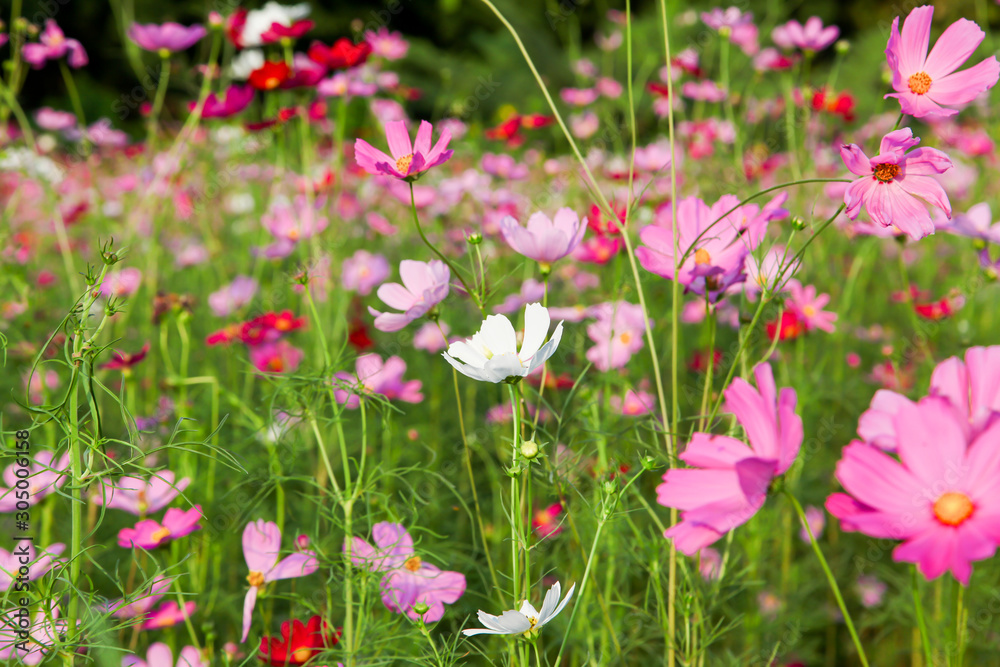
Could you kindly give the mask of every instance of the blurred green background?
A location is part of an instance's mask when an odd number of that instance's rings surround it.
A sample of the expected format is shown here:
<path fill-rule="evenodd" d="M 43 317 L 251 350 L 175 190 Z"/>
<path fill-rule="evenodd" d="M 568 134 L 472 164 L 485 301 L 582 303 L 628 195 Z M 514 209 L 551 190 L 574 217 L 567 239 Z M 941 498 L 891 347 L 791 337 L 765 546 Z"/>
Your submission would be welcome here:
<path fill-rule="evenodd" d="M 493 83 L 497 91 L 470 110 L 465 119 L 495 122 L 498 107 L 509 103 L 524 111 L 545 111 L 544 104 L 510 36 L 479 0 L 354 0 L 350 2 L 311 2 L 316 26 L 301 49 L 314 38 L 328 43 L 343 35 L 359 36 L 356 29 L 385 25 L 404 34 L 412 45 L 407 59 L 394 64 L 404 84 L 421 89 L 421 99 L 406 103 L 413 116 L 435 118 L 455 112 L 483 81 Z M 139 85 L 135 64 L 126 57 L 121 28 L 133 18 L 140 22 L 202 22 L 211 9 L 228 15 L 240 2 L 236 0 L 23 0 L 22 15 L 39 24 L 54 16 L 68 35 L 83 42 L 92 64 L 77 74 L 88 119 L 107 117 L 129 130 L 139 130 L 137 113 L 120 120 L 111 110 L 116 101 Z M 881 1 L 863 0 L 835 1 L 735 0 L 738 7 L 752 12 L 761 29 L 761 46 L 769 45 L 771 27 L 794 17 L 803 21 L 814 14 L 837 26 L 853 45 L 837 85 L 857 93 L 859 118 L 880 108 L 881 68 L 884 63 L 883 50 L 892 19 L 923 3 L 912 0 Z M 570 58 L 583 54 L 621 80 L 624 70 L 624 49 L 609 57 L 595 48 L 594 35 L 614 28 L 606 19 L 607 9 L 625 9 L 622 0 L 495 0 L 519 31 L 543 74 L 556 88 L 574 84 Z M 662 38 L 659 31 L 659 6 L 657 0 L 635 0 L 636 69 L 653 79 L 662 61 Z M 668 0 L 674 52 L 693 45 L 714 59 L 716 36 L 705 30 L 696 13 L 720 4 Z M 68 109 L 58 67 L 31 73 L 22 92 L 22 102 L 28 110 L 44 105 Z M 963 16 L 998 27 L 1000 10 L 993 0 L 948 0 L 935 3 L 935 30 Z M 180 111 L 185 101 L 196 96 L 197 84 L 188 67 L 207 58 L 208 39 L 187 53 L 177 57 L 166 109 Z M 154 81 L 159 72 L 156 54 L 138 54 Z M 738 54 L 734 74 L 748 76 L 752 71 L 747 59 Z M 832 58 L 832 49 L 820 55 L 814 67 L 824 69 Z M 979 51 L 988 54 L 996 48 L 990 36 Z M 3 17 L 9 21 L 12 6 L 10 0 L 3 0 Z M 248 8 L 260 7 L 264 2 L 253 0 L 241 3 Z"/>

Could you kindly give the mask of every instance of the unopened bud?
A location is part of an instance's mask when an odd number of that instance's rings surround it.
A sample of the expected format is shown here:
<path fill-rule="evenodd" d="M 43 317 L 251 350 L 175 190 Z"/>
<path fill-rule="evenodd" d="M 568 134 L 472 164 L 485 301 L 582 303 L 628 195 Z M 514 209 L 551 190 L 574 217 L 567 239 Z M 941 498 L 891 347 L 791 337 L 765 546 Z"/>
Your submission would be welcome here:
<path fill-rule="evenodd" d="M 466 241 L 471 245 L 480 245 L 483 241 L 483 235 L 478 232 L 472 232 L 467 235 Z"/>
<path fill-rule="evenodd" d="M 641 458 L 640 462 L 644 470 L 650 471 L 656 469 L 656 461 L 652 456 L 648 456 L 648 455 Z"/>
<path fill-rule="evenodd" d="M 427 604 L 420 602 L 413 604 L 412 609 L 417 615 L 422 616 L 429 611 L 429 607 Z"/>
<path fill-rule="evenodd" d="M 834 48 L 836 53 L 841 54 L 846 54 L 850 49 L 851 45 L 849 41 L 844 39 L 836 41 Z"/>
<path fill-rule="evenodd" d="M 301 534 L 296 537 L 295 542 L 296 549 L 299 551 L 304 551 L 308 549 L 310 544 L 310 539 L 306 534 Z"/>
<path fill-rule="evenodd" d="M 793 216 L 791 219 L 791 224 L 795 230 L 800 231 L 804 230 L 807 226 L 805 221 L 802 217 L 798 216 Z"/>
<path fill-rule="evenodd" d="M 217 11 L 209 11 L 208 18 L 208 23 L 211 28 L 221 28 L 224 24 L 224 19 L 222 15 Z"/>
<path fill-rule="evenodd" d="M 532 439 L 521 443 L 520 452 L 524 458 L 530 460 L 535 459 L 539 453 L 539 447 Z"/>

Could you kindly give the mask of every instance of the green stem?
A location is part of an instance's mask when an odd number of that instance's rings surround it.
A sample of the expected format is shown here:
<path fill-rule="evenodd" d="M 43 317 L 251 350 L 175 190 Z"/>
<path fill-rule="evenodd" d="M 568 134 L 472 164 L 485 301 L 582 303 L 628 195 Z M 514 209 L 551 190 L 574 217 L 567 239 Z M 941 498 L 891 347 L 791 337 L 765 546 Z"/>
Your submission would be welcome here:
<path fill-rule="evenodd" d="M 825 558 L 812 532 L 810 525 L 800 504 L 789 490 L 784 491 L 809 536 L 810 542 L 830 585 L 832 591 L 835 597 L 863 667 L 869 667 L 868 661 L 853 622 L 844 602 L 841 592 Z"/>
<path fill-rule="evenodd" d="M 155 94 L 153 107 L 147 123 L 147 142 L 152 143 L 155 136 L 158 121 L 165 98 L 170 76 L 170 67 L 169 54 L 161 55 L 161 64 L 160 73 Z"/>
<path fill-rule="evenodd" d="M 510 510 L 512 561 L 512 576 L 513 596 L 516 606 L 519 599 L 519 583 L 518 568 L 520 557 L 518 545 L 521 538 L 520 527 L 520 504 L 517 479 L 515 472 L 518 461 L 519 427 L 519 416 L 518 407 L 513 385 L 507 384 L 512 408 L 513 428 L 511 482 L 510 493 Z M 524 596 L 527 597 L 527 589 Z"/>
<path fill-rule="evenodd" d="M 929 635 L 927 631 L 922 602 L 917 569 L 915 565 L 911 569 L 911 583 L 915 614 L 924 654 L 925 663 L 927 667 L 931 667 L 933 664 L 932 652 Z"/>

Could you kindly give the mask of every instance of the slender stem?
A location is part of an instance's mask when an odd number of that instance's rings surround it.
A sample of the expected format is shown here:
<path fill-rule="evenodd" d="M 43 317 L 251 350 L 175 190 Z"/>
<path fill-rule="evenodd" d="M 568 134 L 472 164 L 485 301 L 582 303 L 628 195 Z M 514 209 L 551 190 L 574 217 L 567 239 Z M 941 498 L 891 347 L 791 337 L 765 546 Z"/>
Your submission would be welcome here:
<path fill-rule="evenodd" d="M 911 583 L 915 614 L 919 633 L 924 652 L 925 664 L 929 667 L 933 666 L 932 651 L 930 643 L 930 638 L 927 631 L 922 602 L 917 569 L 915 565 L 911 567 Z"/>
<path fill-rule="evenodd" d="M 170 67 L 169 54 L 161 55 L 161 68 L 154 99 L 153 107 L 148 120 L 147 129 L 147 142 L 152 143 L 156 132 L 157 124 L 165 98 L 170 76 Z"/>
<path fill-rule="evenodd" d="M 957 594 L 956 607 L 956 624 L 955 628 L 957 649 L 956 654 L 956 667 L 963 667 L 964 663 L 965 645 L 965 628 L 967 621 L 967 613 L 965 609 L 964 600 L 965 586 L 959 585 Z"/>
<path fill-rule="evenodd" d="M 520 533 L 520 506 L 518 490 L 517 475 L 513 473 L 517 465 L 519 437 L 519 411 L 513 385 L 507 384 L 512 408 L 513 426 L 512 460 L 510 500 L 509 504 L 511 516 L 512 550 L 512 576 L 513 596 L 516 606 L 519 599 L 519 584 L 518 567 L 520 559 L 518 545 L 521 538 Z M 527 590 L 525 590 L 525 598 L 527 595 Z"/>
<path fill-rule="evenodd" d="M 830 585 L 856 649 L 860 660 L 864 667 L 868 667 L 868 661 L 853 622 L 844 602 L 842 595 L 830 568 L 813 534 L 811 527 L 799 502 L 790 491 L 786 490 L 785 494 L 788 498 L 809 536 L 810 542 Z"/>

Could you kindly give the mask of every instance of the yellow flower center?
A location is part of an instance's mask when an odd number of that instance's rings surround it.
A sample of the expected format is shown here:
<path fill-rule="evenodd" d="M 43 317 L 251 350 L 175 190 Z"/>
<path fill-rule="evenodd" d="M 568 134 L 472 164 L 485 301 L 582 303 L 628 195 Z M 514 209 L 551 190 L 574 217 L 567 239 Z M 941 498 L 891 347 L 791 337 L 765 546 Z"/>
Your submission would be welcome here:
<path fill-rule="evenodd" d="M 816 309 L 813 305 L 808 305 L 803 308 L 803 313 L 808 317 L 813 317 L 816 313 Z"/>
<path fill-rule="evenodd" d="M 890 182 L 899 174 L 899 166 L 894 164 L 886 163 L 877 165 L 874 169 L 874 174 L 875 178 L 884 183 Z"/>
<path fill-rule="evenodd" d="M 421 568 L 422 562 L 420 556 L 413 556 L 404 563 L 405 568 L 412 572 L 417 572 Z"/>
<path fill-rule="evenodd" d="M 250 586 L 255 587 L 261 587 L 265 582 L 265 578 L 263 573 L 259 571 L 251 571 L 247 577 L 247 580 Z"/>
<path fill-rule="evenodd" d="M 282 79 L 278 77 L 269 77 L 263 81 L 263 88 L 266 90 L 272 90 L 278 87 L 282 83 Z"/>
<path fill-rule="evenodd" d="M 300 237 L 300 231 L 298 228 L 294 228 L 289 231 L 287 235 L 290 240 L 294 241 L 298 241 Z"/>
<path fill-rule="evenodd" d="M 707 250 L 703 249 L 697 249 L 694 256 L 695 258 L 696 265 L 707 265 L 711 263 L 711 259 L 710 255 Z"/>
<path fill-rule="evenodd" d="M 409 169 L 413 160 L 414 154 L 410 154 L 405 156 L 398 158 L 396 162 L 396 170 L 401 174 L 405 176 L 408 175 Z"/>
<path fill-rule="evenodd" d="M 619 337 L 621 343 L 626 345 L 630 343 L 631 339 L 631 334 L 628 332 L 623 332 Z"/>
<path fill-rule="evenodd" d="M 283 359 L 276 357 L 269 360 L 266 365 L 268 370 L 274 372 L 282 372 L 285 365 Z"/>
<path fill-rule="evenodd" d="M 166 527 L 162 527 L 150 535 L 150 538 L 158 544 L 170 537 L 171 531 Z"/>
<path fill-rule="evenodd" d="M 912 75 L 908 79 L 908 86 L 911 92 L 918 95 L 923 95 L 929 91 L 932 81 L 928 74 L 922 71 Z"/>
<path fill-rule="evenodd" d="M 957 526 L 961 524 L 973 514 L 974 510 L 974 506 L 970 498 L 963 493 L 955 492 L 949 492 L 944 494 L 935 502 L 933 507 L 935 516 L 941 523 L 951 526 Z"/>
<path fill-rule="evenodd" d="M 310 658 L 312 654 L 312 650 L 308 648 L 299 648 L 293 652 L 292 657 L 293 661 L 298 664 L 306 662 Z"/>

